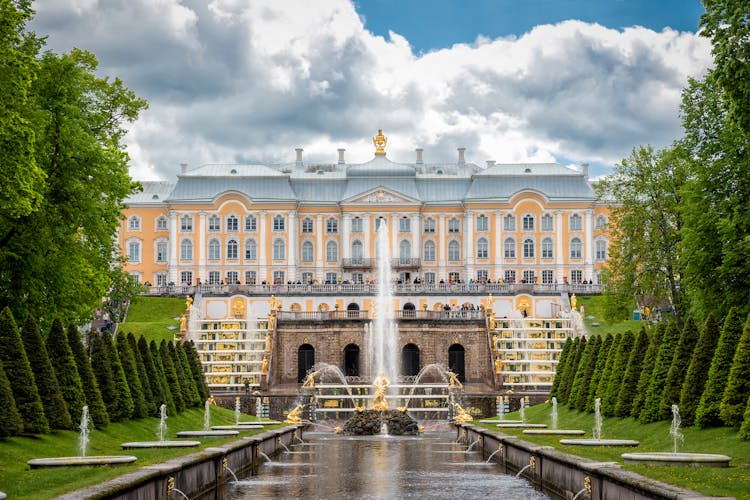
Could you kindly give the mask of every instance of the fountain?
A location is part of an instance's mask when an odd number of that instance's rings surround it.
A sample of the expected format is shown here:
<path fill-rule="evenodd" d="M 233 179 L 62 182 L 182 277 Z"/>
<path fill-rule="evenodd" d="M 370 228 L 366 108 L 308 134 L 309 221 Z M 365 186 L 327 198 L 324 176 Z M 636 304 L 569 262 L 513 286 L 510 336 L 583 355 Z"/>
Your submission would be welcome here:
<path fill-rule="evenodd" d="M 681 419 L 678 406 L 673 404 L 671 408 L 673 417 L 669 433 L 673 441 L 673 448 L 672 452 L 658 452 L 626 453 L 621 455 L 625 462 L 629 464 L 664 465 L 669 465 L 711 467 L 728 467 L 731 457 L 725 455 L 715 454 L 687 453 L 678 453 L 678 443 L 684 442 L 684 436 L 680 430 Z"/>
<path fill-rule="evenodd" d="M 497 424 L 497 427 L 502 428 L 516 428 L 539 429 L 543 429 L 548 426 L 545 424 L 533 424 L 525 422 L 525 408 L 528 403 L 528 398 L 521 397 L 519 400 L 520 405 L 519 408 L 519 412 L 520 420 L 505 420 Z"/>
<path fill-rule="evenodd" d="M 522 430 L 523 434 L 532 435 L 583 435 L 586 433 L 582 430 L 564 429 L 557 429 L 558 411 L 557 407 L 558 405 L 557 398 L 553 397 L 551 401 L 552 408 L 551 413 L 551 429 L 532 429 Z"/>
<path fill-rule="evenodd" d="M 176 433 L 177 437 L 226 437 L 235 436 L 240 433 L 236 430 L 212 430 L 210 424 L 210 400 L 206 400 L 204 407 L 204 421 L 203 430 L 197 431 L 181 431 Z"/>
<path fill-rule="evenodd" d="M 144 448 L 171 448 L 196 447 L 202 444 L 198 441 L 174 441 L 166 440 L 167 428 L 166 419 L 167 421 L 167 412 L 166 405 L 162 404 L 160 407 L 160 418 L 158 430 L 159 441 L 129 442 L 120 444 L 123 449 L 131 449 L 135 448 L 139 449 Z"/>
<path fill-rule="evenodd" d="M 88 406 L 84 406 L 82 410 L 81 420 L 79 428 L 80 432 L 78 442 L 79 456 L 75 457 L 61 457 L 32 459 L 27 462 L 31 468 L 56 467 L 79 466 L 108 465 L 128 464 L 137 460 L 136 456 L 87 456 L 87 449 L 89 441 L 90 431 L 90 419 Z"/>
<path fill-rule="evenodd" d="M 594 426 L 591 439 L 561 439 L 559 443 L 566 445 L 593 446 L 628 446 L 632 447 L 637 446 L 640 444 L 638 440 L 615 439 L 602 439 L 602 427 L 601 404 L 601 399 L 596 397 L 595 402 L 595 426 Z"/>
<path fill-rule="evenodd" d="M 301 413 L 304 408 L 305 404 L 299 404 L 288 413 L 287 417 L 284 422 L 292 424 L 302 424 Z"/>

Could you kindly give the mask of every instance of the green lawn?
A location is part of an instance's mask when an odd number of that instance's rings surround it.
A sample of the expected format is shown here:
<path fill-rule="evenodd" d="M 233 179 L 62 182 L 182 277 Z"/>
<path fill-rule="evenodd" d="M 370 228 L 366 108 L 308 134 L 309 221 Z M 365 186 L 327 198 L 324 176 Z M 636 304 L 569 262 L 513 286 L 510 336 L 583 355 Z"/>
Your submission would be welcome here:
<path fill-rule="evenodd" d="M 621 333 L 630 330 L 636 333 L 640 330 L 642 326 L 650 324 L 647 322 L 641 321 L 625 320 L 617 322 L 608 322 L 604 318 L 602 303 L 603 296 L 577 296 L 578 301 L 577 306 L 584 305 L 584 323 L 589 334 L 612 334 Z M 588 320 L 589 316 L 594 317 Z M 595 322 L 599 326 L 594 326 Z"/>
<path fill-rule="evenodd" d="M 717 428 L 702 430 L 695 428 L 683 428 L 684 442 L 677 451 L 722 454 L 732 456 L 731 467 L 723 468 L 623 465 L 627 469 L 663 482 L 673 484 L 713 496 L 733 496 L 738 499 L 750 499 L 750 441 L 740 441 L 735 430 L 728 428 Z M 625 464 L 619 455 L 627 452 L 672 451 L 672 440 L 669 434 L 670 422 L 666 421 L 643 425 L 630 418 L 604 418 L 602 429 L 603 438 L 620 439 L 637 439 L 641 444 L 636 448 L 599 447 L 595 448 L 559 445 L 560 436 L 527 436 L 519 429 L 502 429 L 503 433 L 518 436 L 527 441 L 552 446 L 563 452 L 602 461 L 614 461 Z M 558 416 L 558 428 L 585 430 L 589 438 L 594 425 L 594 414 L 580 412 L 559 407 Z M 526 409 L 525 414 L 527 422 L 550 424 L 551 414 L 551 404 L 541 404 Z M 480 425 L 493 430 L 499 430 L 492 423 Z M 518 411 L 508 415 L 507 419 L 518 419 Z"/>
<path fill-rule="evenodd" d="M 174 335 L 178 334 L 180 322 L 178 318 L 185 312 L 185 302 L 184 298 L 160 297 L 150 297 L 140 296 L 133 301 L 129 308 L 126 321 L 120 325 L 118 332 L 133 333 L 137 339 L 142 335 L 149 341 L 154 340 L 158 343 L 163 339 L 172 340 Z M 175 327 L 172 331 L 168 327 Z"/>
<path fill-rule="evenodd" d="M 40 458 L 78 455 L 78 433 L 71 431 L 58 431 L 48 434 L 30 437 L 16 437 L 0 440 L 0 490 L 7 494 L 8 498 L 47 499 L 116 477 L 146 465 L 162 462 L 178 456 L 193 453 L 200 449 L 236 440 L 238 437 L 217 439 L 213 438 L 203 438 L 200 448 L 123 450 L 120 443 L 132 441 L 149 441 L 158 440 L 159 419 L 155 417 L 110 424 L 103 430 L 92 430 L 87 455 L 131 455 L 139 457 L 135 464 L 124 466 L 103 466 L 74 468 L 30 469 L 26 462 L 33 458 Z M 170 416 L 167 420 L 169 438 L 174 438 L 176 431 L 197 430 L 203 429 L 204 409 L 190 409 L 178 415 Z M 211 410 L 211 425 L 229 425 L 235 422 L 235 412 L 212 405 Z M 242 431 L 239 437 L 262 432 L 262 430 Z M 243 415 L 243 420 L 255 420 L 250 415 Z"/>

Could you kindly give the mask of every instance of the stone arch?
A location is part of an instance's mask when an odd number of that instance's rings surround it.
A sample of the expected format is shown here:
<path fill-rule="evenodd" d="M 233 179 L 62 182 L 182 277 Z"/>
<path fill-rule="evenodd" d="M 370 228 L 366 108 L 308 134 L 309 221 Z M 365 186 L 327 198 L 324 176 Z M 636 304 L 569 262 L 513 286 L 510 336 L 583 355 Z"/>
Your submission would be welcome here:
<path fill-rule="evenodd" d="M 315 350 L 313 346 L 309 344 L 302 344 L 298 349 L 298 371 L 297 382 L 302 383 L 305 379 L 309 371 L 311 370 L 315 363 Z"/>
<path fill-rule="evenodd" d="M 343 360 L 344 376 L 360 376 L 360 349 L 358 345 L 354 344 L 348 344 L 343 351 Z"/>
<path fill-rule="evenodd" d="M 420 349 L 416 344 L 408 343 L 402 349 L 402 353 L 401 374 L 405 376 L 415 376 L 419 373 L 420 367 Z"/>
<path fill-rule="evenodd" d="M 461 344 L 455 343 L 450 346 L 448 350 L 448 366 L 450 370 L 456 374 L 459 381 L 463 383 L 465 382 L 465 349 Z"/>

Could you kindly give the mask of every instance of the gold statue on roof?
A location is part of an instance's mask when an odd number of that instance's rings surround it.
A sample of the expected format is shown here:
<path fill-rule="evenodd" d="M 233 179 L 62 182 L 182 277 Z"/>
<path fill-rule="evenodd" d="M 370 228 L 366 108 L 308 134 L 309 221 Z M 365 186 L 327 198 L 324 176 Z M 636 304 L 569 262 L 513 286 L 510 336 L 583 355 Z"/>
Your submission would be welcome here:
<path fill-rule="evenodd" d="M 376 148 L 375 155 L 378 156 L 385 156 L 386 153 L 384 149 L 387 143 L 387 138 L 382 133 L 382 129 L 378 129 L 378 133 L 373 139 L 373 143 Z"/>

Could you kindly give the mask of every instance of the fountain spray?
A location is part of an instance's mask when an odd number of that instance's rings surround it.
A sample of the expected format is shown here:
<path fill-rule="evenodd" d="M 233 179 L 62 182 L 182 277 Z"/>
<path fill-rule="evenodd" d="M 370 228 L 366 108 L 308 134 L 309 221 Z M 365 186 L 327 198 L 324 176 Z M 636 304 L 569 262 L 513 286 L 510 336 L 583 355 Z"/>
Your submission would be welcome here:
<path fill-rule="evenodd" d="M 159 440 L 164 441 L 166 436 L 167 430 L 166 420 L 167 418 L 167 407 L 165 403 L 160 406 L 160 412 L 159 435 Z"/>
<path fill-rule="evenodd" d="M 390 263 L 390 251 L 388 226 L 382 219 L 377 232 L 377 285 L 378 293 L 376 303 L 376 316 L 373 323 L 374 329 L 372 339 L 374 350 L 374 364 L 375 370 L 374 377 L 384 376 L 392 383 L 396 383 L 398 378 L 397 348 L 398 332 L 396 324 L 392 316 L 393 306 L 393 297 L 391 289 L 392 283 L 392 275 Z"/>
<path fill-rule="evenodd" d="M 551 425 L 551 429 L 557 429 L 558 411 L 558 402 L 556 397 L 553 397 L 551 401 L 552 402 Z"/>
<path fill-rule="evenodd" d="M 601 440 L 602 427 L 601 404 L 601 398 L 595 398 L 595 424 L 592 435 L 593 439 L 597 440 Z"/>
<path fill-rule="evenodd" d="M 673 453 L 677 454 L 678 447 L 678 443 L 684 442 L 684 434 L 680 430 L 681 419 L 678 406 L 674 403 L 671 407 L 673 417 L 669 433 L 673 440 Z"/>
<path fill-rule="evenodd" d="M 209 431 L 210 429 L 210 401 L 206 399 L 204 409 L 204 421 L 203 430 L 205 431 Z"/>
<path fill-rule="evenodd" d="M 239 425 L 241 414 L 241 402 L 239 397 L 236 397 L 235 402 L 235 419 L 236 425 Z"/>
<path fill-rule="evenodd" d="M 80 424 L 79 446 L 80 456 L 85 457 L 89 440 L 89 410 L 88 406 L 83 406 Z"/>

